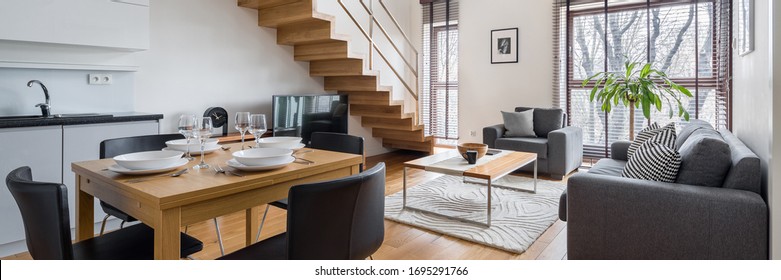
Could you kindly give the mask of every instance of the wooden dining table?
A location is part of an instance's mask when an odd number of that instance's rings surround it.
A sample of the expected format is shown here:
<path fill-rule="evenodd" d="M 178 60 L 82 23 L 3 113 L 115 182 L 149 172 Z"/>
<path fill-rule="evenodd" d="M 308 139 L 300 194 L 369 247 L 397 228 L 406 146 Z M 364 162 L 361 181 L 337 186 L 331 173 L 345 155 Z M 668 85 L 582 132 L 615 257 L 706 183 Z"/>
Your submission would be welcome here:
<path fill-rule="evenodd" d="M 312 162 L 298 160 L 280 169 L 254 172 L 240 171 L 227 166 L 226 162 L 232 158 L 232 153 L 239 150 L 241 145 L 236 143 L 223 146 L 232 148 L 228 151 L 220 149 L 204 156 L 206 162 L 213 166 L 219 164 L 223 169 L 234 171 L 243 177 L 228 173 L 218 173 L 211 169 L 192 169 L 200 162 L 200 157 L 165 175 L 188 167 L 188 172 L 178 177 L 154 175 L 123 175 L 107 169 L 116 162 L 112 158 L 72 163 L 72 170 L 76 176 L 76 234 L 78 241 L 94 237 L 94 198 L 100 199 L 129 214 L 154 229 L 154 259 L 180 259 L 180 230 L 184 226 L 244 210 L 246 217 L 246 246 L 253 243 L 258 230 L 260 206 L 286 197 L 291 186 L 300 184 L 340 178 L 359 173 L 359 166 L 364 160 L 360 155 L 305 148 L 299 151 L 295 156 Z"/>

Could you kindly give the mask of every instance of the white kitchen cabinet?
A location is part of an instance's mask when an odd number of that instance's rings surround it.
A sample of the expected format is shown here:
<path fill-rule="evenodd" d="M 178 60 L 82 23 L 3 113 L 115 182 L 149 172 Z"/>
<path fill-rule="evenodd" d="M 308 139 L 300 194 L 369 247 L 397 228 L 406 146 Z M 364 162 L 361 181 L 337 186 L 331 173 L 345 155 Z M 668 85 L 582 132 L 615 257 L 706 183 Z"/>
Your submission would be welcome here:
<path fill-rule="evenodd" d="M 62 126 L 45 126 L 41 127 L 7 128 L 0 129 L 0 154 L 2 158 L 0 162 L 0 216 L 0 245 L 25 239 L 24 229 L 20 212 L 5 183 L 6 176 L 13 170 L 19 167 L 28 166 L 32 169 L 33 178 L 38 181 L 62 183 Z"/>
<path fill-rule="evenodd" d="M 0 5 L 0 40 L 103 47 L 114 48 L 133 51 L 145 50 L 149 48 L 149 0 L 1 0 Z"/>
<path fill-rule="evenodd" d="M 14 169 L 23 166 L 31 166 L 34 180 L 48 182 L 63 183 L 67 186 L 71 228 L 75 228 L 75 177 L 71 169 L 71 163 L 75 162 L 99 159 L 99 143 L 106 139 L 155 134 L 159 134 L 159 124 L 157 120 L 122 122 L 79 125 L 65 125 L 11 128 L 0 128 L 0 177 L 0 248 L 0 257 L 27 251 L 24 241 L 24 227 L 18 207 L 5 184 L 5 176 Z M 97 199 L 95 205 L 96 228 L 99 228 L 99 224 L 105 214 L 100 208 Z"/>
<path fill-rule="evenodd" d="M 62 165 L 63 183 L 68 186 L 69 203 L 72 228 L 75 228 L 75 176 L 71 168 L 71 162 L 78 162 L 99 159 L 99 145 L 103 140 L 117 138 L 144 135 L 158 134 L 159 128 L 158 121 L 144 121 L 140 122 L 108 123 L 96 124 L 63 126 L 62 141 L 63 152 Z M 99 205 L 99 200 L 95 199 L 95 221 L 100 223 L 105 215 Z"/>

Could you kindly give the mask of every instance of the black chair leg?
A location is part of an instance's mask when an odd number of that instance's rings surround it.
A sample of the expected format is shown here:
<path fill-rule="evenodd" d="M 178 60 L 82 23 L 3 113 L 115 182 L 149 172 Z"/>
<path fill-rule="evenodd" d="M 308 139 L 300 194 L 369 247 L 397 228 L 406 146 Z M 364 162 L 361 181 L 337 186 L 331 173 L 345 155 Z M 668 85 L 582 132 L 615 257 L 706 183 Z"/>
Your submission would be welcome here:
<path fill-rule="evenodd" d="M 268 203 L 264 213 L 259 226 L 258 231 L 256 238 L 256 242 L 258 241 L 266 218 L 269 210 L 270 205 Z"/>
<path fill-rule="evenodd" d="M 101 237 L 104 233 L 105 227 L 106 226 L 107 220 L 110 216 L 109 214 L 106 214 L 103 219 L 102 222 L 100 232 Z"/>

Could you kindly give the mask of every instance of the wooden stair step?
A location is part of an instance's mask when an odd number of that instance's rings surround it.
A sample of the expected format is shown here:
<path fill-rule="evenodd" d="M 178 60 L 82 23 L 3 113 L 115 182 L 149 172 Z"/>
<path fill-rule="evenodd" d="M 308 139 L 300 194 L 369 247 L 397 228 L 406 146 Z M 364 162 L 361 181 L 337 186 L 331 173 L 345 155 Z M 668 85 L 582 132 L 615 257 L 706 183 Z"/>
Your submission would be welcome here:
<path fill-rule="evenodd" d="M 389 118 L 402 119 L 403 115 L 403 106 L 399 105 L 370 105 L 350 104 L 350 114 L 354 116 L 368 117 L 385 118 Z"/>
<path fill-rule="evenodd" d="M 386 106 L 394 104 L 390 96 L 390 92 L 384 91 L 341 91 L 340 94 L 347 94 L 349 97 L 349 104 L 369 105 L 373 105 Z"/>
<path fill-rule="evenodd" d="M 410 131 L 422 130 L 424 126 L 415 124 L 413 118 L 404 118 L 400 119 L 388 118 L 366 117 L 361 117 L 361 123 L 363 127 L 380 128 L 397 130 Z"/>
<path fill-rule="evenodd" d="M 407 141 L 391 139 L 382 139 L 383 147 L 397 149 L 409 150 L 425 152 L 432 154 L 434 153 L 434 143 L 433 138 L 429 136 L 424 139 L 426 140 L 422 142 L 412 141 Z"/>
<path fill-rule="evenodd" d="M 294 48 L 294 59 L 297 61 L 307 61 L 328 60 L 349 58 L 348 47 L 348 41 L 333 40 L 328 42 L 302 45 L 296 45 Z"/>
<path fill-rule="evenodd" d="M 419 129 L 411 131 L 379 128 L 372 128 L 372 136 L 385 139 L 391 139 L 407 141 L 412 142 L 425 142 L 425 137 L 423 129 Z"/>
<path fill-rule="evenodd" d="M 283 45 L 298 45 L 324 43 L 332 42 L 339 37 L 333 34 L 332 25 L 331 21 L 309 18 L 311 19 L 305 21 L 282 25 L 277 28 L 277 43 Z"/>
<path fill-rule="evenodd" d="M 262 9 L 269 8 L 302 1 L 303 0 L 238 0 L 238 5 L 242 7 L 254 9 Z"/>
<path fill-rule="evenodd" d="M 324 60 L 314 61 L 310 62 L 310 76 L 355 76 L 364 75 L 363 59 L 358 59 L 344 58 L 346 59 Z"/>
<path fill-rule="evenodd" d="M 318 18 L 315 15 L 314 8 L 311 0 L 303 0 L 299 1 L 272 7 L 259 9 L 258 16 L 258 22 L 259 26 L 274 28 L 277 28 L 283 25 L 307 21 Z M 328 20 L 328 18 L 322 20 Z"/>
<path fill-rule="evenodd" d="M 324 80 L 324 84 L 325 90 L 340 91 L 378 91 L 378 80 L 376 76 L 368 75 L 364 75 L 362 76 L 347 76 L 325 77 Z M 389 90 L 381 90 L 384 91 L 391 91 Z"/>

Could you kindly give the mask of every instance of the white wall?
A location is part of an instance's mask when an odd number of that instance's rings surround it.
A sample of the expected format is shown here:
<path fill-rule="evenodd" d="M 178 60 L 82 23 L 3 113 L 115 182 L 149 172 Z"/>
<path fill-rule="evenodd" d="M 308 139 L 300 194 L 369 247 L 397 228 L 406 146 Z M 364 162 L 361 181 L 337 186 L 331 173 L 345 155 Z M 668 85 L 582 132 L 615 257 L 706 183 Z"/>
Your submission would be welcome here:
<path fill-rule="evenodd" d="M 132 111 L 133 77 L 132 72 L 61 70 L 27 69 L 0 68 L 0 115 L 40 115 L 42 111 L 34 106 L 45 101 L 43 91 L 37 84 L 30 88 L 26 86 L 27 82 L 34 79 L 42 81 L 48 88 L 51 100 L 52 114 L 69 113 L 95 113 Z M 112 75 L 113 85 L 87 85 L 87 77 L 88 73 L 108 73 Z"/>
<path fill-rule="evenodd" d="M 770 0 L 755 1 L 755 28 L 754 32 L 755 50 L 747 55 L 741 56 L 735 53 L 733 57 L 733 132 L 755 153 L 760 157 L 762 166 L 762 181 L 763 189 L 767 189 L 770 199 L 771 217 L 773 221 L 771 225 L 771 245 L 774 249 L 772 253 L 773 258 L 781 258 L 781 251 L 777 243 L 781 243 L 781 225 L 778 221 L 781 214 L 781 204 L 777 204 L 779 187 L 781 177 L 773 177 L 768 170 L 777 168 L 772 166 L 772 154 L 779 151 L 773 149 L 774 141 L 773 118 L 774 112 L 781 112 L 781 107 L 774 106 L 773 89 L 773 38 L 779 36 L 774 34 L 771 25 L 773 11 L 770 6 Z"/>
<path fill-rule="evenodd" d="M 168 0 L 151 2 L 151 49 L 138 55 L 140 70 L 136 73 L 135 94 L 135 109 L 139 111 L 164 113 L 166 117 L 161 123 L 162 133 L 175 132 L 179 114 L 189 112 L 201 114 L 208 107 L 221 106 L 229 112 L 248 111 L 271 115 L 273 95 L 323 94 L 323 79 L 309 76 L 309 64 L 293 61 L 293 47 L 276 45 L 276 29 L 257 27 L 257 10 L 238 7 L 235 0 Z M 360 118 L 351 116 L 349 122 L 349 133 L 365 137 L 367 155 L 374 155 L 386 152 L 379 140 L 371 137 L 371 129 L 361 127 Z M 326 12 L 342 10 L 335 1 L 320 1 L 319 7 Z M 406 11 L 413 0 L 388 2 L 391 9 Z M 406 13 L 398 13 L 405 18 L 400 21 L 407 25 Z M 353 32 L 349 34 L 361 41 L 365 40 Z M 389 72 L 383 72 L 384 77 L 393 74 Z M 340 22 L 346 19 L 339 17 Z"/>
<path fill-rule="evenodd" d="M 460 1 L 459 30 L 460 35 L 459 42 L 459 105 L 459 125 L 461 142 L 482 142 L 482 127 L 502 123 L 500 111 L 512 111 L 516 106 L 552 107 L 553 52 L 552 47 L 552 2 L 548 0 L 496 0 L 490 1 Z M 492 29 L 519 28 L 519 62 L 510 64 L 490 64 L 490 34 Z M 470 131 L 476 131 L 475 137 L 470 135 Z"/>
<path fill-rule="evenodd" d="M 770 250 L 771 258 L 776 260 L 781 259 L 781 164 L 778 162 L 781 157 L 781 121 L 773 121 L 772 117 L 767 119 L 772 123 L 773 138 L 772 153 L 770 168 L 769 192 L 768 194 L 771 211 L 771 252 Z M 773 90 L 773 96 L 781 96 L 781 3 L 770 1 L 772 15 L 771 16 L 772 25 L 771 30 L 772 40 L 772 50 L 771 55 L 773 79 L 771 83 Z M 774 115 L 777 116 L 781 115 L 781 98 L 774 98 L 772 102 Z"/>
<path fill-rule="evenodd" d="M 272 95 L 323 94 L 322 78 L 309 78 L 308 63 L 293 62 L 293 47 L 276 45 L 276 29 L 264 28 L 257 26 L 258 15 L 256 10 L 238 7 L 236 0 L 167 0 L 163 1 L 152 1 L 150 16 L 150 49 L 139 54 L 139 70 L 136 74 L 135 109 L 144 112 L 165 113 L 165 118 L 161 123 L 162 133 L 175 132 L 179 114 L 188 112 L 202 114 L 208 107 L 221 106 L 229 112 L 246 111 L 270 115 L 272 110 Z"/>

